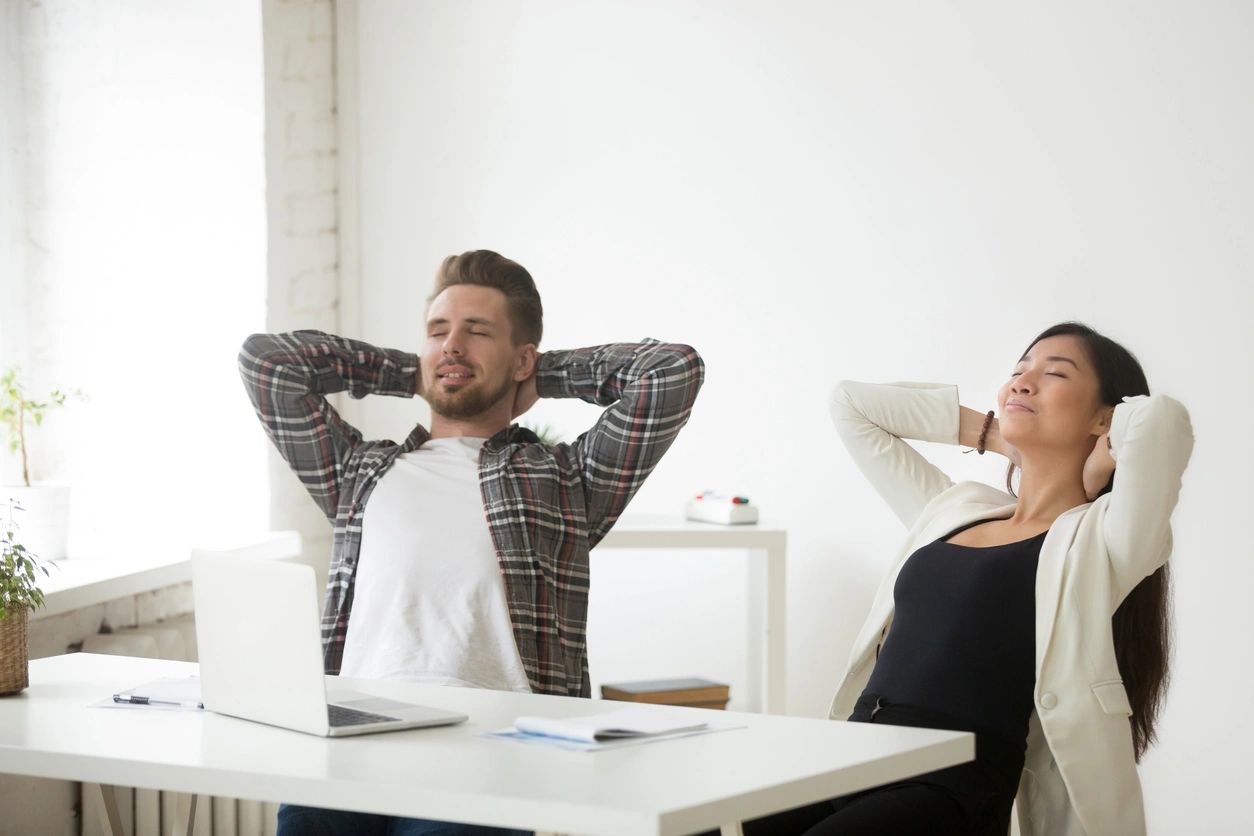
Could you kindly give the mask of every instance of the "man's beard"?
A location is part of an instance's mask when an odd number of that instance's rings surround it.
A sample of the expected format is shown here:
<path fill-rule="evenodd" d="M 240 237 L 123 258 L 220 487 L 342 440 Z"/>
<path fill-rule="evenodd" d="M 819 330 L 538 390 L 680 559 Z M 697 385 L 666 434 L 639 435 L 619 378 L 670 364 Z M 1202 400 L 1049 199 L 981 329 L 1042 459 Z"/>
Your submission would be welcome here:
<path fill-rule="evenodd" d="M 508 377 L 495 389 L 487 388 L 488 384 L 481 386 L 473 384 L 451 392 L 444 391 L 438 380 L 427 398 L 432 411 L 444 418 L 454 420 L 466 420 L 475 418 L 491 409 L 508 393 L 514 382 Z"/>

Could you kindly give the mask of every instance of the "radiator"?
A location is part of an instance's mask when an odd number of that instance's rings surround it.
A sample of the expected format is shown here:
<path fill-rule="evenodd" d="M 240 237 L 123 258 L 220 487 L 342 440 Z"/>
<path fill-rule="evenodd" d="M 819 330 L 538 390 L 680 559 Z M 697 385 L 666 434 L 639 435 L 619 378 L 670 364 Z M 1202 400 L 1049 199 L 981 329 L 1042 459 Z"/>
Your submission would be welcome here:
<path fill-rule="evenodd" d="M 196 661 L 196 645 L 193 616 L 186 615 L 153 624 L 88 637 L 81 648 L 86 652 L 188 661 Z M 274 836 L 278 804 L 223 798 L 202 796 L 198 799 L 193 832 L 199 836 Z M 175 822 L 186 818 L 190 800 L 186 794 L 153 790 L 117 787 L 116 797 L 124 834 L 128 836 L 167 836 L 172 832 Z M 82 836 L 102 836 L 108 833 L 108 825 L 98 785 L 84 784 L 82 788 Z"/>

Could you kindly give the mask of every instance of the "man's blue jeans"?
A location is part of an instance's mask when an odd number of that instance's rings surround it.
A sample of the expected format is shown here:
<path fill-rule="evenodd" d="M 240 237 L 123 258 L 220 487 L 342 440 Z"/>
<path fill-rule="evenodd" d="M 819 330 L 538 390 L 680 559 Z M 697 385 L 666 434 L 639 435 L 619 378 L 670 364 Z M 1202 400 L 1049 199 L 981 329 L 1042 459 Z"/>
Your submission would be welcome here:
<path fill-rule="evenodd" d="M 287 805 L 281 805 L 278 814 L 278 836 L 531 836 L 531 832 L 475 825 L 392 817 L 380 815 Z"/>

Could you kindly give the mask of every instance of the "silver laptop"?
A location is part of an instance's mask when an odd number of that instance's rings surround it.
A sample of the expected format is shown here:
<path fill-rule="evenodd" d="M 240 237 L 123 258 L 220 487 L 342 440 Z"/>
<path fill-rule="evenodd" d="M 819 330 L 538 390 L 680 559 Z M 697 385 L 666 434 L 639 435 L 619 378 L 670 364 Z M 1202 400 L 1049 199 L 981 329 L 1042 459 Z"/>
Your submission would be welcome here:
<path fill-rule="evenodd" d="M 192 559 L 196 630 L 204 707 L 215 712 L 322 736 L 345 736 L 419 727 L 449 725 L 466 721 L 465 715 L 350 691 L 327 692 L 319 630 L 316 581 L 312 567 L 299 564 L 218 554 L 195 554 Z"/>

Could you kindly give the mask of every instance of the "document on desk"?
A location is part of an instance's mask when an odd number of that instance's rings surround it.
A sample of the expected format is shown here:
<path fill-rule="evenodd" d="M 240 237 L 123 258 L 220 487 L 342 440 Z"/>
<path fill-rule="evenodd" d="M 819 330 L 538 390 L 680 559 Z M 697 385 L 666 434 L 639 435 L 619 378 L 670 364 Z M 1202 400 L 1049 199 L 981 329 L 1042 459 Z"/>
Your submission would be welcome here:
<path fill-rule="evenodd" d="M 575 751 L 596 751 L 742 727 L 733 721 L 693 719 L 700 715 L 630 708 L 588 716 L 568 718 L 519 717 L 512 728 L 485 733 L 485 737 L 508 740 Z"/>
<path fill-rule="evenodd" d="M 189 709 L 203 709 L 200 678 L 196 676 L 187 677 L 163 677 L 114 694 L 111 698 L 96 703 L 95 707 L 162 709 L 172 710 Z"/>

